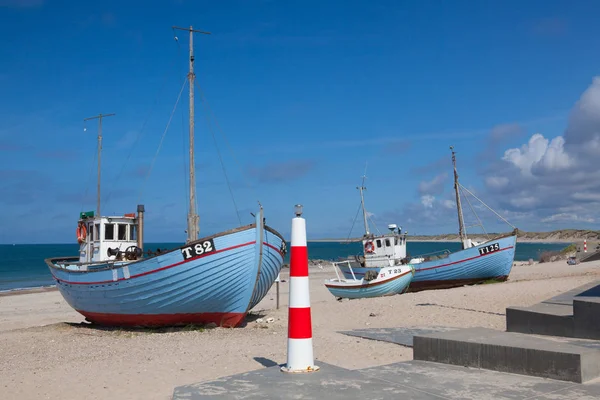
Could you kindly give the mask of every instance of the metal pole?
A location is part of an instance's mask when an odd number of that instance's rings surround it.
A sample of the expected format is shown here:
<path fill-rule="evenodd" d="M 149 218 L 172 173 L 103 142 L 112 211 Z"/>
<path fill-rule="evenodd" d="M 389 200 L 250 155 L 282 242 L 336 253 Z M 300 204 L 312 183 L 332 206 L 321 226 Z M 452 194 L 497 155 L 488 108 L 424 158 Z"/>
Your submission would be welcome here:
<path fill-rule="evenodd" d="M 96 210 L 97 216 L 101 216 L 100 204 L 101 194 L 101 161 L 102 139 L 102 118 L 117 115 L 113 113 L 111 114 L 102 114 L 84 119 L 84 122 L 88 120 L 95 119 L 99 119 L 98 132 L 98 162 L 97 181 L 98 179 L 97 186 L 97 206 Z"/>
<path fill-rule="evenodd" d="M 279 309 L 280 301 L 280 285 L 279 287 L 280 282 L 278 280 L 276 283 L 276 309 Z"/>

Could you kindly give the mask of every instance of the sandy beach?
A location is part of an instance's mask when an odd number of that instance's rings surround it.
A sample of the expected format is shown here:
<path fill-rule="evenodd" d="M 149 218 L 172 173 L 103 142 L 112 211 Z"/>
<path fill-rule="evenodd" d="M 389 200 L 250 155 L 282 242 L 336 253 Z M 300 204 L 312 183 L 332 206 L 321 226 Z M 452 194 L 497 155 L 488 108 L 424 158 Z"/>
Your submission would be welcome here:
<path fill-rule="evenodd" d="M 161 331 L 112 329 L 104 329 L 82 324 L 83 317 L 71 309 L 56 290 L 0 296 L 0 399 L 171 399 L 174 387 L 261 368 L 286 362 L 288 276 L 285 268 L 281 276 L 284 281 L 280 285 L 280 308 L 276 309 L 275 285 L 266 297 L 252 312 L 245 327 L 233 329 L 216 328 L 195 330 L 176 328 Z M 600 279 L 600 262 L 593 262 L 570 266 L 564 261 L 530 265 L 517 261 L 507 282 L 405 294 L 383 298 L 337 301 L 322 284 L 323 280 L 335 276 L 330 265 L 314 266 L 310 270 L 314 347 L 316 365 L 320 361 L 352 369 L 374 366 L 412 359 L 412 349 L 398 345 L 346 336 L 337 331 L 371 327 L 423 327 L 432 326 L 465 327 L 481 326 L 501 330 L 505 330 L 505 307 L 510 306 L 527 306 L 589 282 Z"/>

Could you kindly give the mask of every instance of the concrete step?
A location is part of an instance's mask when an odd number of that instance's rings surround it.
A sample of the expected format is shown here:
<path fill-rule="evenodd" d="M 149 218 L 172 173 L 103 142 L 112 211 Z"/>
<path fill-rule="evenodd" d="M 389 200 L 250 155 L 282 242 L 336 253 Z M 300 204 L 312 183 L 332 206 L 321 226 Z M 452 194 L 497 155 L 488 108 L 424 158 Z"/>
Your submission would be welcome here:
<path fill-rule="evenodd" d="M 592 282 L 529 307 L 507 307 L 506 312 L 506 331 L 511 332 L 555 336 L 592 339 L 600 339 L 600 282 Z"/>
<path fill-rule="evenodd" d="M 574 328 L 573 305 L 539 303 L 529 307 L 506 307 L 506 331 L 530 334 L 570 337 L 574 337 Z"/>
<path fill-rule="evenodd" d="M 574 337 L 600 340 L 600 297 L 582 297 L 576 297 L 573 302 L 574 324 Z"/>
<path fill-rule="evenodd" d="M 459 330 L 418 335 L 413 337 L 413 359 L 478 368 L 580 383 L 586 382 L 600 377 L 600 349 L 588 346 L 576 345 L 562 338 L 536 336 L 518 333 L 498 331 L 486 328 L 470 328 Z"/>

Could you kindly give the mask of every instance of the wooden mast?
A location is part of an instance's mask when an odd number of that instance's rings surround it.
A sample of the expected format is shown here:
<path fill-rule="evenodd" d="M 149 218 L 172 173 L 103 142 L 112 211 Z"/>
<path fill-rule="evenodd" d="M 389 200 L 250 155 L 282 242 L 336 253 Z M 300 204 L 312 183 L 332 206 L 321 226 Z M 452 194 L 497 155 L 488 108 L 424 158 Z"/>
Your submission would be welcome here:
<path fill-rule="evenodd" d="M 356 188 L 359 189 L 361 198 L 361 204 L 363 213 L 363 217 L 365 229 L 365 236 L 367 236 L 370 234 L 369 229 L 367 218 L 366 210 L 365 208 L 363 191 L 367 189 L 364 185 L 364 181 L 366 177 L 367 176 L 363 176 L 363 180 L 362 185 Z"/>
<path fill-rule="evenodd" d="M 452 154 L 452 159 L 454 171 L 454 184 L 456 199 L 457 209 L 458 213 L 459 229 L 459 235 L 463 250 L 465 247 L 466 234 L 465 230 L 463 216 L 459 190 L 458 175 L 456 167 L 456 159 L 454 149 L 452 145 L 450 147 Z"/>
<path fill-rule="evenodd" d="M 189 199 L 190 203 L 187 221 L 187 242 L 191 242 L 198 239 L 199 229 L 199 217 L 196 211 L 196 189 L 195 172 L 194 149 L 194 83 L 195 79 L 194 66 L 193 33 L 210 34 L 209 32 L 194 30 L 192 26 L 188 28 L 183 28 L 174 26 L 172 28 L 189 32 L 189 71 L 188 75 L 189 87 L 189 153 L 190 160 L 189 171 Z"/>
<path fill-rule="evenodd" d="M 111 114 L 102 114 L 84 119 L 84 122 L 88 120 L 94 119 L 98 119 L 99 123 L 98 130 L 98 147 L 97 151 L 98 151 L 97 157 L 98 161 L 97 180 L 97 205 L 96 212 L 98 217 L 101 217 L 100 202 L 101 204 L 101 161 L 102 139 L 102 118 L 117 115 L 113 113 Z"/>

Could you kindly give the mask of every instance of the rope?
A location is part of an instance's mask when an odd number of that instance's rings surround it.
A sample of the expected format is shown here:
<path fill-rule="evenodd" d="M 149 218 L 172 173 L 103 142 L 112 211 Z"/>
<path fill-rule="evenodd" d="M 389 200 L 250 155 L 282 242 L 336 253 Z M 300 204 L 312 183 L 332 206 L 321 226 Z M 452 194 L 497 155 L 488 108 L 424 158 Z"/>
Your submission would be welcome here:
<path fill-rule="evenodd" d="M 227 186 L 231 196 L 238 219 L 240 226 L 242 225 L 242 222 L 239 211 L 230 183 L 225 166 L 224 165 L 220 150 L 213 130 L 210 124 L 211 119 L 208 107 L 206 107 L 205 112 L 207 120 L 207 125 L 213 139 L 219 160 L 226 180 Z M 206 100 L 202 91 L 198 84 L 201 98 L 203 103 L 207 104 Z"/>
<path fill-rule="evenodd" d="M 153 168 L 153 166 L 160 151 L 163 142 L 175 112 L 182 93 L 186 85 L 187 77 L 186 77 L 180 91 L 173 109 L 170 115 L 170 117 L 161 138 L 159 145 L 151 163 L 150 167 L 146 175 L 144 182 L 140 191 L 138 203 L 141 203 L 141 199 L 145 185 L 146 185 L 148 178 Z"/>

